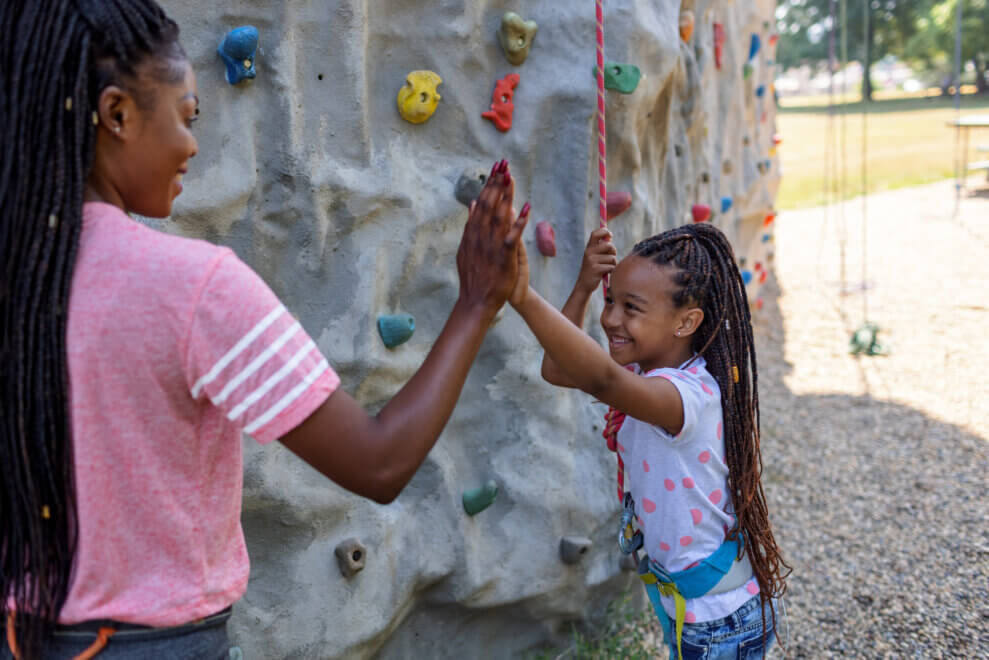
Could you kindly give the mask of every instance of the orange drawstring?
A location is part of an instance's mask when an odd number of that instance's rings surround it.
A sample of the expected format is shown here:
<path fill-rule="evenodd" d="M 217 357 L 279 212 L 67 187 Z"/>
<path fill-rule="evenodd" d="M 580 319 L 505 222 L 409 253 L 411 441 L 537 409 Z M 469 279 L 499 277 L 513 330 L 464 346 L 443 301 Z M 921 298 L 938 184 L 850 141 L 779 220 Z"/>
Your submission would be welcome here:
<path fill-rule="evenodd" d="M 116 632 L 115 628 L 105 627 L 99 629 L 96 640 L 85 650 L 72 660 L 90 660 L 100 653 L 107 645 L 109 640 Z M 7 643 L 15 660 L 21 660 L 16 640 L 15 620 L 13 612 L 8 612 L 6 627 L 6 631 Z"/>

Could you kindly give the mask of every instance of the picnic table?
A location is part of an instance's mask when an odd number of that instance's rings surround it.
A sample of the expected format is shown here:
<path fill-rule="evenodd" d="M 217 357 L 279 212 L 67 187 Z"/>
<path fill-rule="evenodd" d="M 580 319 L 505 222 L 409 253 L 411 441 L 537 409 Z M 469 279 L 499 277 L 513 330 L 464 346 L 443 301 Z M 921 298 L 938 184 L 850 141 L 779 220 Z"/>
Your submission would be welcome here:
<path fill-rule="evenodd" d="M 967 172 L 971 170 L 986 170 L 989 176 L 989 160 L 969 161 L 969 131 L 974 128 L 989 128 L 989 115 L 969 115 L 948 121 L 947 125 L 956 129 L 956 147 L 959 139 L 963 145 L 960 150 L 956 148 L 955 159 L 955 177 L 956 189 L 959 195 L 964 186 Z M 979 146 L 976 151 L 989 152 L 989 146 Z"/>

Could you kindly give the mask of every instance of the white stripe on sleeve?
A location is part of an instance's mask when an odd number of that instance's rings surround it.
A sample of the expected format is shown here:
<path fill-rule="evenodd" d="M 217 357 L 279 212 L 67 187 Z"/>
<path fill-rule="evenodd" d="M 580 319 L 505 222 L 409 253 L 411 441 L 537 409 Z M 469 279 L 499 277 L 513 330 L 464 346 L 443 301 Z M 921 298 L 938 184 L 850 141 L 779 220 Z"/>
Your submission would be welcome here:
<path fill-rule="evenodd" d="M 288 376 L 292 371 L 315 347 L 315 343 L 310 339 L 285 365 L 269 378 L 257 389 L 249 395 L 228 414 L 228 419 L 233 422 L 250 407 L 265 395 L 274 387 Z"/>
<path fill-rule="evenodd" d="M 224 402 L 230 394 L 234 390 L 273 357 L 301 328 L 300 322 L 296 322 L 287 329 L 270 345 L 260 354 L 256 357 L 239 373 L 232 379 L 227 384 L 212 402 L 218 406 Z"/>
<path fill-rule="evenodd" d="M 319 378 L 322 374 L 328 370 L 329 366 L 325 358 L 306 376 L 306 378 L 284 396 L 276 403 L 264 413 L 243 429 L 248 434 L 252 433 L 263 426 L 302 395 L 309 386 Z"/>
<path fill-rule="evenodd" d="M 286 311 L 283 305 L 279 305 L 260 321 L 245 335 L 203 376 L 195 383 L 191 391 L 192 397 L 197 399 L 202 388 L 212 382 L 227 365 L 234 360 L 237 356 Z"/>

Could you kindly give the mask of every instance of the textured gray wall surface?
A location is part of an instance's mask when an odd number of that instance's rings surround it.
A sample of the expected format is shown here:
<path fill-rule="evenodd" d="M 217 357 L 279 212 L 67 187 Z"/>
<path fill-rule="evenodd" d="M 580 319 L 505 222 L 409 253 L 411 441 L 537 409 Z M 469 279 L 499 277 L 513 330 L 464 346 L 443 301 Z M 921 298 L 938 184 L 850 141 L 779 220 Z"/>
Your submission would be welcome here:
<path fill-rule="evenodd" d="M 598 223 L 594 2 L 526 1 L 380 0 L 166 1 L 197 74 L 202 113 L 196 129 L 200 144 L 173 217 L 158 227 L 230 246 L 267 281 L 309 332 L 351 392 L 372 412 L 389 399 L 416 370 L 442 326 L 459 290 L 454 258 L 467 210 L 453 196 L 460 175 L 487 171 L 496 159 L 508 158 L 515 176 L 517 205 L 533 202 L 532 224 L 548 219 L 556 229 L 558 255 L 548 259 L 537 252 L 533 227 L 526 232 L 534 286 L 555 304 L 563 304 L 577 274 L 587 235 Z M 641 591 L 632 575 L 618 568 L 615 460 L 600 437 L 604 407 L 582 394 L 552 387 L 539 379 L 540 349 L 514 311 L 506 310 L 485 341 L 451 421 L 422 468 L 396 502 L 383 506 L 355 497 L 332 484 L 278 445 L 263 448 L 246 439 L 243 521 L 252 562 L 251 582 L 232 619 L 232 635 L 249 658 L 508 657 L 568 631 L 568 621 L 591 619 L 624 590 Z M 644 76 L 633 94 L 607 93 L 608 189 L 631 192 L 633 207 L 610 224 L 621 254 L 642 238 L 688 221 L 693 203 L 708 204 L 748 265 L 766 259 L 773 243 L 763 226 L 778 187 L 778 161 L 759 171 L 773 144 L 772 49 L 768 46 L 775 0 L 605 0 L 606 60 L 638 65 Z M 248 23 L 261 31 L 256 78 L 230 86 L 216 48 L 228 30 Z M 395 98 L 409 71 L 431 69 L 443 78 L 437 112 L 417 126 L 399 117 Z M 496 35 L 502 15 L 510 9 L 540 25 L 527 60 L 518 67 L 507 62 Z M 489 108 L 495 80 L 518 72 L 513 128 L 502 134 L 480 114 Z M 418 326 L 410 342 L 387 350 L 375 329 L 379 314 L 412 313 Z M 495 503 L 472 518 L 464 513 L 461 494 L 491 479 L 500 487 Z M 344 578 L 333 550 L 350 537 L 366 547 L 365 569 Z M 575 565 L 560 562 L 560 538 L 569 535 L 588 537 L 594 545 Z M 693 9 L 697 24 L 689 44 L 677 35 L 680 9 Z M 724 24 L 726 39 L 721 70 L 713 59 L 714 21 Z M 749 77 L 742 75 L 753 33 L 763 42 Z M 600 340 L 596 298 L 587 325 Z M 724 196 L 734 199 L 730 212 L 720 213 Z M 748 292 L 757 297 L 758 276 Z"/>

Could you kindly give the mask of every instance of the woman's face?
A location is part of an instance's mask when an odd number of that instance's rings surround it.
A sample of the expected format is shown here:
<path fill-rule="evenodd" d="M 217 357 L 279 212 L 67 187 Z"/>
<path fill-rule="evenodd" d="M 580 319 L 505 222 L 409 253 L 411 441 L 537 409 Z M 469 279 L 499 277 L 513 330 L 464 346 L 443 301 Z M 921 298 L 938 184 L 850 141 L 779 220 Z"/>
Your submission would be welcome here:
<path fill-rule="evenodd" d="M 171 214 L 173 200 L 183 191 L 182 178 L 186 172 L 189 160 L 197 154 L 198 144 L 190 128 L 198 115 L 198 101 L 195 76 L 187 60 L 172 64 L 180 68 L 181 76 L 173 76 L 170 82 L 161 82 L 144 67 L 138 70 L 139 99 L 122 91 L 119 99 L 105 101 L 101 95 L 100 112 L 101 123 L 97 144 L 97 156 L 94 168 L 99 180 L 98 190 L 106 201 L 122 204 L 125 210 L 151 217 L 165 217 Z"/>

